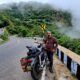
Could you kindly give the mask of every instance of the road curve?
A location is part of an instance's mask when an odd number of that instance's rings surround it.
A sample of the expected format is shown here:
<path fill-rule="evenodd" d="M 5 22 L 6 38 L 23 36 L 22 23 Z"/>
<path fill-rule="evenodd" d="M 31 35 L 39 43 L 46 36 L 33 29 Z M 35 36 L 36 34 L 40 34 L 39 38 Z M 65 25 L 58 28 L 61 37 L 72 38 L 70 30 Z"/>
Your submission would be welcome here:
<path fill-rule="evenodd" d="M 32 46 L 36 46 L 37 45 L 33 42 L 36 42 L 32 39 L 22 38 L 17 38 L 13 36 L 13 37 L 10 38 L 10 41 L 0 46 L 0 80 L 32 80 L 31 76 L 29 72 L 28 73 L 24 73 L 21 68 L 20 62 L 20 58 L 27 56 L 26 55 L 27 50 L 25 46 L 28 45 Z M 44 69 L 42 76 L 40 80 L 55 80 L 53 78 L 53 74 L 49 73 L 50 72 L 45 70 L 47 69 Z"/>
<path fill-rule="evenodd" d="M 26 56 L 26 54 L 27 50 L 25 46 L 28 45 L 33 45 L 33 41 L 30 39 L 19 38 L 11 37 L 10 41 L 0 46 L 0 80 L 32 80 L 30 76 L 30 73 L 24 73 L 21 68 L 19 60 L 21 59 L 19 58 Z"/>

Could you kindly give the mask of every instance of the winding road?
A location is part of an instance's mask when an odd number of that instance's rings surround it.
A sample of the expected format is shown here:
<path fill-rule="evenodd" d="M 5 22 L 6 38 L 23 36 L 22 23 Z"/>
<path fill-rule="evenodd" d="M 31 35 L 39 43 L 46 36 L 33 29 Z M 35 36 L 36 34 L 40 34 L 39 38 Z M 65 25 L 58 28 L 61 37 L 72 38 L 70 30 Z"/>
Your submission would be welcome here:
<path fill-rule="evenodd" d="M 28 45 L 35 45 L 33 46 L 37 45 L 35 44 L 33 39 L 17 38 L 13 36 L 10 38 L 10 41 L 0 46 L 0 80 L 32 80 L 30 73 L 24 73 L 21 68 L 20 63 L 20 58 L 24 57 L 25 55 L 26 57 L 27 50 L 25 46 Z M 44 75 L 46 74 L 44 72 L 46 71 L 43 71 L 43 75 L 41 79 L 42 80 L 51 80 L 46 78 L 45 77 Z"/>

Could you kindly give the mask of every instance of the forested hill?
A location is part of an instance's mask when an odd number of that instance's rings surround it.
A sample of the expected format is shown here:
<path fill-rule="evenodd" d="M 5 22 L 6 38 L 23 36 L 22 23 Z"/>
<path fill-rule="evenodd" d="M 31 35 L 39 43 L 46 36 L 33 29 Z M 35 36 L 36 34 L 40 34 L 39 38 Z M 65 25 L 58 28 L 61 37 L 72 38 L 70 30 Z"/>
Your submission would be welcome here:
<path fill-rule="evenodd" d="M 55 21 L 61 21 L 65 23 L 66 25 L 70 26 L 72 25 L 71 20 L 72 18 L 70 13 L 65 11 L 64 12 L 62 11 L 57 10 L 53 8 L 49 5 L 47 4 L 43 4 L 34 2 L 26 3 L 22 2 L 24 3 L 16 3 L 10 4 L 2 9 L 0 11 L 0 27 L 11 26 L 17 26 L 15 27 L 20 26 L 24 26 L 29 28 L 33 28 L 36 24 L 37 26 L 43 24 L 41 23 L 50 24 Z"/>
<path fill-rule="evenodd" d="M 58 28 L 56 24 L 56 22 L 60 22 L 65 24 L 68 28 L 68 26 L 72 26 L 72 16 L 69 12 L 56 9 L 47 4 L 43 4 L 34 2 L 30 2 L 26 3 L 22 2 L 23 3 L 16 3 L 1 5 L 0 8 L 0 28 L 2 27 L 6 27 L 6 31 L 4 33 L 1 37 L 3 40 L 8 39 L 8 33 L 11 34 L 15 34 L 19 36 L 25 37 L 27 36 L 31 37 L 32 35 L 32 37 L 37 35 L 39 36 L 43 36 L 43 32 L 41 28 L 42 23 L 43 24 L 47 26 L 46 30 L 44 31 L 49 30 L 53 33 L 52 34 L 57 38 L 59 44 L 71 50 L 80 55 L 80 39 L 73 39 L 67 36 L 62 33 L 60 33 Z"/>

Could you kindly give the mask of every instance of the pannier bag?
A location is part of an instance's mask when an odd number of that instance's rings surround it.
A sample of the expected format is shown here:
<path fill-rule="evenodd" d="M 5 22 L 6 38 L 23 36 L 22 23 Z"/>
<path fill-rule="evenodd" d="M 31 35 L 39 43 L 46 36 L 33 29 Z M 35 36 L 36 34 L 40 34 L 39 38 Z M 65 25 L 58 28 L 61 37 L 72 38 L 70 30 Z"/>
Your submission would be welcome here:
<path fill-rule="evenodd" d="M 20 62 L 23 72 L 26 72 L 31 71 L 30 59 L 29 61 L 27 58 L 28 57 L 23 57 L 25 58 L 21 58 L 20 61 Z"/>

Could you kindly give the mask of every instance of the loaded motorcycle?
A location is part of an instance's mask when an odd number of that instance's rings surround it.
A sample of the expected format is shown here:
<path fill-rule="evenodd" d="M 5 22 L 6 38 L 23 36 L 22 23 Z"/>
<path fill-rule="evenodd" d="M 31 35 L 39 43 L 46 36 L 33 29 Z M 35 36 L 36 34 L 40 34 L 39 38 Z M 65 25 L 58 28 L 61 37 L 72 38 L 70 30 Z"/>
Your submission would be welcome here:
<path fill-rule="evenodd" d="M 24 72 L 29 72 L 30 70 L 31 74 L 31 75 L 33 79 L 34 80 L 39 80 L 41 78 L 44 67 L 48 65 L 48 60 L 45 49 L 43 46 L 43 44 L 40 44 L 36 47 L 34 47 L 26 46 L 27 50 L 28 48 L 27 57 L 23 58 L 20 60 L 22 68 Z"/>

